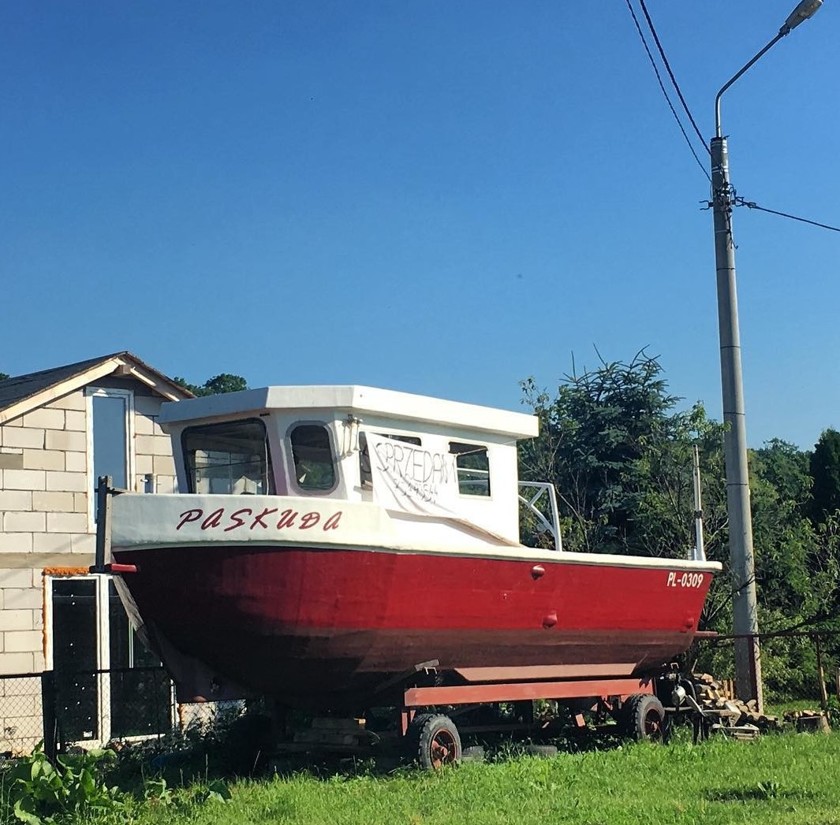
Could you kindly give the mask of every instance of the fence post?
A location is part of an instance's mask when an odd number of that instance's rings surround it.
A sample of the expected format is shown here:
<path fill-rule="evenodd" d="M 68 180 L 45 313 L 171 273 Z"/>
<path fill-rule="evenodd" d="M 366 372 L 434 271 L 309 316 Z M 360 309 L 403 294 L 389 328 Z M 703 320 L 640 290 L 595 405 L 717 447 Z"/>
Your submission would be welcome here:
<path fill-rule="evenodd" d="M 50 761 L 55 761 L 59 745 L 59 735 L 56 708 L 57 696 L 54 671 L 44 671 L 41 675 L 41 688 L 44 753 Z"/>
<path fill-rule="evenodd" d="M 828 698 L 825 680 L 825 673 L 823 664 L 822 653 L 819 634 L 814 634 L 812 638 L 815 644 L 820 694 L 821 710 L 828 711 Z"/>

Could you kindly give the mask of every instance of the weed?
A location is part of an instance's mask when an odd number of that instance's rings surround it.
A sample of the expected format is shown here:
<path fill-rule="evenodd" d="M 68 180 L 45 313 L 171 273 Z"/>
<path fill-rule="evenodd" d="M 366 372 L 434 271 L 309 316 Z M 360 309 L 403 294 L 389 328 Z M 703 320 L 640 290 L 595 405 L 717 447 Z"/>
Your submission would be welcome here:
<path fill-rule="evenodd" d="M 30 757 L 19 761 L 4 772 L 0 808 L 5 822 L 14 819 L 29 825 L 45 825 L 49 823 L 74 822 L 82 816 L 125 813 L 129 805 L 129 798 L 116 787 L 107 784 L 104 778 L 106 764 L 116 759 L 116 754 L 107 750 L 92 751 L 58 757 L 56 767 L 48 760 L 40 744 Z"/>

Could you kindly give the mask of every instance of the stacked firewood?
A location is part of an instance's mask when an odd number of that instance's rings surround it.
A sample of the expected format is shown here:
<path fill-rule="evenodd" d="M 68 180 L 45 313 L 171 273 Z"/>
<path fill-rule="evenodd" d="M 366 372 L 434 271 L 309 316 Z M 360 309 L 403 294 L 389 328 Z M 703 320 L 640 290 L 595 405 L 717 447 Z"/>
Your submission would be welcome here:
<path fill-rule="evenodd" d="M 697 695 L 697 700 L 704 711 L 720 718 L 721 727 L 743 728 L 747 731 L 753 728 L 759 731 L 777 730 L 781 728 L 781 723 L 778 717 L 758 712 L 756 700 L 744 702 L 735 698 L 731 683 L 718 680 L 708 673 L 692 675 Z"/>
<path fill-rule="evenodd" d="M 829 733 L 831 729 L 828 717 L 826 712 L 822 711 L 807 709 L 792 711 L 784 713 L 784 718 L 785 722 L 794 725 L 799 732 L 812 732 Z"/>

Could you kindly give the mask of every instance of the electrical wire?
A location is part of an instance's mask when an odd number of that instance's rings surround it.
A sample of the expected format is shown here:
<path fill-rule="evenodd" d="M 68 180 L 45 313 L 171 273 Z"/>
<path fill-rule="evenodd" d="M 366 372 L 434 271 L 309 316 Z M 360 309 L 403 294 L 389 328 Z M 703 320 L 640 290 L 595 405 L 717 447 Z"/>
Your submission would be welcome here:
<path fill-rule="evenodd" d="M 703 172 L 707 179 L 711 182 L 711 178 L 709 173 L 697 154 L 687 133 L 667 92 L 659 71 L 642 30 L 636 14 L 631 4 L 630 0 L 625 0 L 626 4 L 635 24 L 636 28 L 655 74 L 661 90 L 683 136 L 696 162 Z M 703 144 L 705 148 L 705 142 Z"/>
<path fill-rule="evenodd" d="M 711 183 L 711 177 L 698 156 L 677 112 L 668 94 L 657 66 L 630 0 L 625 0 L 664 97 L 695 159 L 707 178 Z M 710 151 L 687 104 L 667 58 L 647 8 L 644 0 L 638 0 L 647 24 L 658 50 L 660 56 L 684 110 L 689 119 L 694 130 L 707 152 Z M 765 212 L 832 231 L 840 232 L 840 227 L 830 225 L 787 213 L 763 207 L 752 201 L 748 201 L 736 195 L 733 199 L 734 205 Z"/>
<path fill-rule="evenodd" d="M 746 206 L 747 208 L 765 212 L 832 231 L 840 232 L 840 228 L 790 214 L 762 207 L 754 202 L 745 200 L 744 198 L 736 196 L 735 201 L 735 205 L 740 206 Z"/>
<path fill-rule="evenodd" d="M 691 123 L 702 144 L 709 153 L 710 151 L 705 139 L 700 130 L 686 102 L 679 85 L 674 75 L 648 11 L 644 0 L 639 0 L 640 6 L 644 14 L 647 23 L 655 42 L 664 65 L 668 73 L 674 88 Z"/>

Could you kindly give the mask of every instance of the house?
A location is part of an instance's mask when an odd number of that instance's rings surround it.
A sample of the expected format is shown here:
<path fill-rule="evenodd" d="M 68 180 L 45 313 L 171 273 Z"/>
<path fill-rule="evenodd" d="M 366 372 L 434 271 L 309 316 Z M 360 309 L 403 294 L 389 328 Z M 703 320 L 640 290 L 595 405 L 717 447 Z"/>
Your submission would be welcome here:
<path fill-rule="evenodd" d="M 14 750 L 41 738 L 41 679 L 23 676 L 52 670 L 60 683 L 62 674 L 135 667 L 154 662 L 136 641 L 109 575 L 90 575 L 94 558 L 96 519 L 94 490 L 98 476 L 111 475 L 115 486 L 137 491 L 173 492 L 176 484 L 170 440 L 156 423 L 162 401 L 190 398 L 192 394 L 127 351 L 118 353 L 0 381 L 0 751 Z M 65 702 L 75 715 L 70 738 L 100 740 L 123 734 L 134 723 L 120 700 L 137 687 L 94 675 L 70 678 L 75 694 Z"/>

